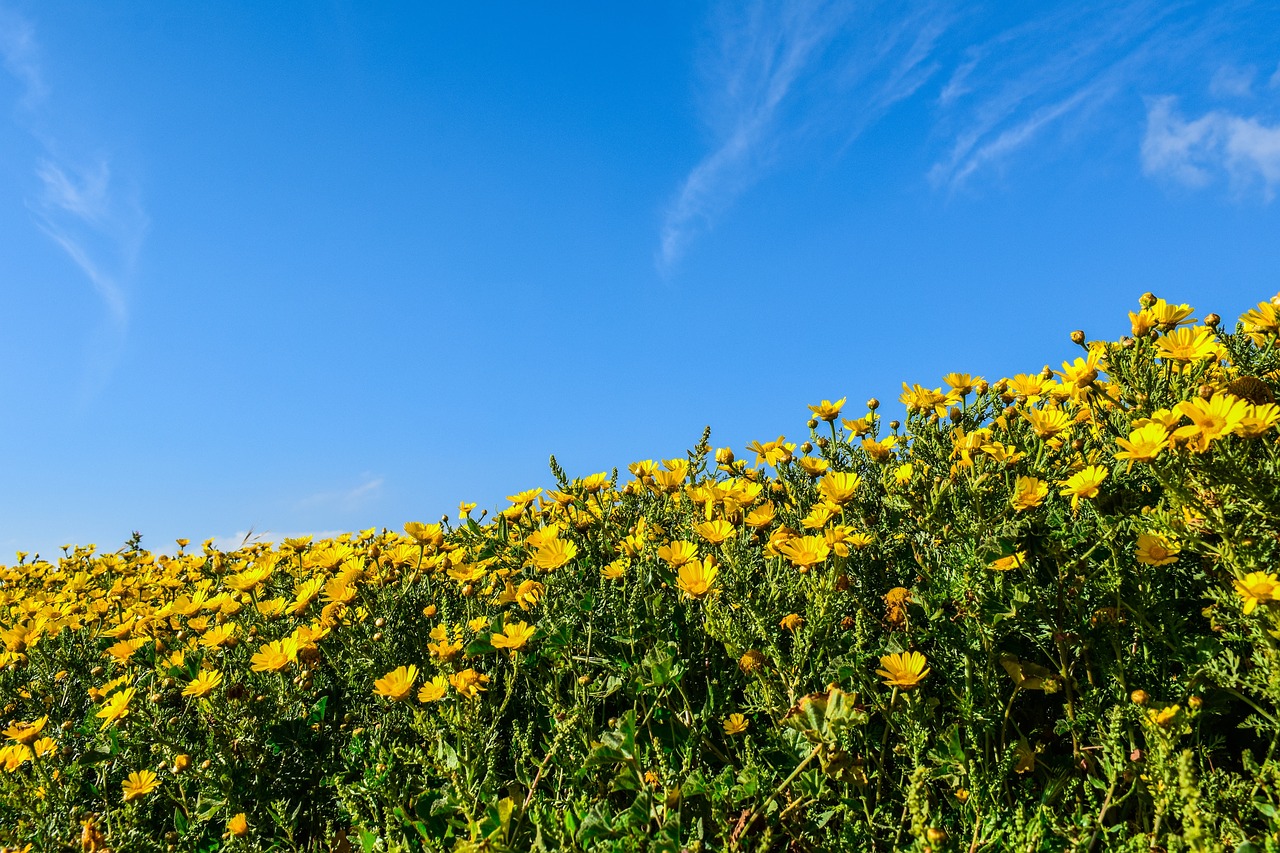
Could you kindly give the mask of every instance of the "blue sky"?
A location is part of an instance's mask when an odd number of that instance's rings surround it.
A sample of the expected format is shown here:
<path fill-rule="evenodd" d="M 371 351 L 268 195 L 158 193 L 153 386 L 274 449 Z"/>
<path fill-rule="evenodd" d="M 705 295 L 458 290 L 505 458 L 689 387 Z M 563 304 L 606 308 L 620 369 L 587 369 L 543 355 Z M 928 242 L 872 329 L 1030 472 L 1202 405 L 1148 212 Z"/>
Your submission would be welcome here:
<path fill-rule="evenodd" d="M 136 528 L 155 549 L 173 541 L 350 530 L 439 518 L 465 499 L 490 508 L 520 489 L 549 484 L 549 452 L 575 476 L 683 452 L 709 423 L 718 446 L 805 433 L 806 405 L 827 398 L 895 400 L 903 380 L 937 385 L 948 370 L 1007 376 L 1071 356 L 1070 330 L 1115 338 L 1143 290 L 1232 317 L 1280 288 L 1280 8 L 1273 3 L 699 3 L 413 4 L 340 2 L 160 4 L 0 0 L 0 394 L 0 555 L 91 542 L 113 550 Z"/>

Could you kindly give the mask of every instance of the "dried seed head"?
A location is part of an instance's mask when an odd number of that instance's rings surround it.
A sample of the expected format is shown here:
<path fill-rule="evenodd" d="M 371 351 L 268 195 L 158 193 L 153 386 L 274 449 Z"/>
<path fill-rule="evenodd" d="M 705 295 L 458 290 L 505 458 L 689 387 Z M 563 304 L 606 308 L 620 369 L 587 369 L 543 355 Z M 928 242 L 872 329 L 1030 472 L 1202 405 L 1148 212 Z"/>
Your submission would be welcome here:
<path fill-rule="evenodd" d="M 1227 391 L 1233 395 L 1256 405 L 1263 405 L 1275 402 L 1275 397 L 1269 386 L 1259 378 L 1247 375 L 1238 377 L 1230 382 L 1227 387 Z"/>

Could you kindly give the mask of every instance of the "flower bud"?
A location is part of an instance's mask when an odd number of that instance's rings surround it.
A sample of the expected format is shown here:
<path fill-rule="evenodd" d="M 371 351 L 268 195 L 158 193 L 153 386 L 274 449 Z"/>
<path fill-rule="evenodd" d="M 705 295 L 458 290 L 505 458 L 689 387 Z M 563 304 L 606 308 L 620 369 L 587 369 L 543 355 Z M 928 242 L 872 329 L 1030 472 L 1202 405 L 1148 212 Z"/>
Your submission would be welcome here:
<path fill-rule="evenodd" d="M 1152 293 L 1148 291 L 1143 294 L 1139 299 L 1139 304 L 1144 308 L 1150 308 L 1156 301 L 1157 297 Z"/>
<path fill-rule="evenodd" d="M 801 451 L 806 454 L 811 453 L 813 449 L 813 444 L 807 441 L 802 443 L 800 447 Z"/>
<path fill-rule="evenodd" d="M 929 827 L 926 832 L 926 837 L 931 844 L 943 844 L 947 839 L 947 833 L 943 829 L 936 827 Z"/>
<path fill-rule="evenodd" d="M 1188 698 L 1187 703 L 1192 710 L 1199 710 L 1204 702 L 1201 697 L 1197 695 L 1193 695 Z"/>
<path fill-rule="evenodd" d="M 1197 393 L 1201 399 L 1208 400 L 1213 396 L 1214 391 L 1213 387 L 1207 384 L 1203 384 L 1199 386 Z"/>
<path fill-rule="evenodd" d="M 807 427 L 810 429 L 816 429 L 818 425 L 818 421 L 815 419 L 809 419 L 807 422 Z"/>
<path fill-rule="evenodd" d="M 1204 320 L 1205 325 L 1211 328 L 1215 328 L 1221 324 L 1221 316 L 1215 313 L 1209 313 Z"/>
<path fill-rule="evenodd" d="M 1085 343 L 1085 334 L 1083 330 L 1076 330 L 1071 332 L 1070 338 L 1073 343 L 1083 346 Z"/>
<path fill-rule="evenodd" d="M 715 459 L 718 464 L 725 465 L 730 465 L 734 462 L 735 458 L 734 454 L 730 447 L 716 449 Z"/>
<path fill-rule="evenodd" d="M 1148 702 L 1149 698 L 1148 694 L 1143 690 L 1137 689 L 1132 692 L 1130 698 L 1133 703 L 1139 705 L 1144 705 Z"/>
<path fill-rule="evenodd" d="M 873 397 L 867 400 L 866 405 L 869 411 L 874 411 L 879 408 L 880 402 L 878 399 Z"/>
<path fill-rule="evenodd" d="M 953 423 L 959 423 L 963 418 L 963 414 L 960 408 L 954 406 L 949 409 L 948 416 Z"/>
<path fill-rule="evenodd" d="M 901 427 L 900 421 L 896 420 L 892 420 L 889 424 L 891 430 L 896 431 Z"/>

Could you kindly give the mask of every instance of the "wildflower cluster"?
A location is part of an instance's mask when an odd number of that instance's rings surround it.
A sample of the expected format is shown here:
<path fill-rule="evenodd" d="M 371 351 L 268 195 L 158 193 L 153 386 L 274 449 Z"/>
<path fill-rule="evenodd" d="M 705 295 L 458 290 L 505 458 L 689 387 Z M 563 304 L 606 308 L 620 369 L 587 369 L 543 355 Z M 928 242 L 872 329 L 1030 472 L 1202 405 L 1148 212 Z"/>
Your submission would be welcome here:
<path fill-rule="evenodd" d="M 844 399 L 811 405 L 807 436 L 714 450 L 709 431 L 689 454 L 571 480 L 552 457 L 555 486 L 516 493 L 491 516 L 463 503 L 455 520 L 223 549 L 181 541 L 171 556 L 143 551 L 138 536 L 113 554 L 70 545 L 56 562 L 24 554 L 0 572 L 0 845 L 36 850 L 356 849 L 375 850 L 1165 849 L 1240 849 L 1280 844 L 1280 405 L 1280 296 L 1243 315 L 1235 331 L 1147 294 L 1119 342 L 1090 342 L 1077 332 L 1078 359 L 996 381 L 953 372 L 937 387 L 903 384 L 906 424 L 882 421 L 877 400 L 852 417 Z"/>

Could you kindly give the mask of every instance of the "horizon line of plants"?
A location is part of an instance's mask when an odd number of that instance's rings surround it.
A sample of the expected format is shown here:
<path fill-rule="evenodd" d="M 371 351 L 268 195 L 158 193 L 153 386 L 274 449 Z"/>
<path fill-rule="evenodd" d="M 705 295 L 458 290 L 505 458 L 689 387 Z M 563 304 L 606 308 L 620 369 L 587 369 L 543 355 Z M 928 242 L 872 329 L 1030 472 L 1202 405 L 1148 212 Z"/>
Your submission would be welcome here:
<path fill-rule="evenodd" d="M 1082 353 L 1070 363 L 994 381 L 952 372 L 938 388 L 903 384 L 906 422 L 882 423 L 877 400 L 852 417 L 845 398 L 811 405 L 807 436 L 714 449 L 709 429 L 687 455 L 573 479 L 551 458 L 555 487 L 517 492 L 490 518 L 464 502 L 453 520 L 221 550 L 180 539 L 176 555 L 149 553 L 137 536 L 113 554 L 86 545 L 0 568 L 0 851 L 717 851 L 1280 850 L 1280 405 L 1280 295 L 1245 313 L 1234 327 L 1146 293 L 1116 342 L 1071 335 Z"/>

